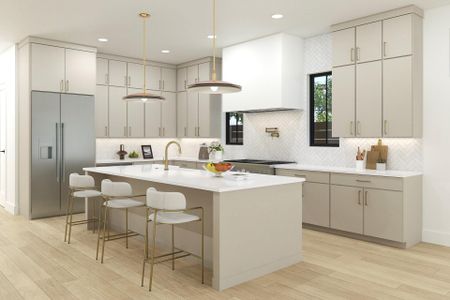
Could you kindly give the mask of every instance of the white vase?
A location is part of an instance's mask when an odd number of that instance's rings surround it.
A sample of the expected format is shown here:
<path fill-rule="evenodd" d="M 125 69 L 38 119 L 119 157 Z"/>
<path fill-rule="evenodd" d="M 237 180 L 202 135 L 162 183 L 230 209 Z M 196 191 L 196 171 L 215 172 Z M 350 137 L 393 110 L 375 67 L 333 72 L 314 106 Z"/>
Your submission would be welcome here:
<path fill-rule="evenodd" d="M 356 160 L 355 166 L 356 168 L 356 170 L 364 170 L 365 168 L 365 161 L 363 160 Z"/>
<path fill-rule="evenodd" d="M 223 151 L 212 151 L 210 156 L 210 160 L 214 162 L 219 162 L 223 161 Z"/>
<path fill-rule="evenodd" d="M 376 163 L 376 170 L 379 171 L 385 171 L 386 169 L 386 163 Z"/>

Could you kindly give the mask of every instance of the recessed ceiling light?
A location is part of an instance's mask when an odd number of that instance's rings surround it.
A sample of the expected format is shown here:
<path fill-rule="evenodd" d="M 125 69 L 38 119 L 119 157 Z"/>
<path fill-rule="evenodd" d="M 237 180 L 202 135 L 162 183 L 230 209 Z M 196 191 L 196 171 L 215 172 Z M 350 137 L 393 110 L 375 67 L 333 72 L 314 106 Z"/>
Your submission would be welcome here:
<path fill-rule="evenodd" d="M 108 42 L 108 39 L 106 38 L 98 38 L 98 41 L 101 42 Z"/>
<path fill-rule="evenodd" d="M 169 54 L 170 52 L 170 50 L 161 50 L 161 53 L 165 54 Z"/>
<path fill-rule="evenodd" d="M 209 39 L 213 39 L 215 37 L 217 40 L 217 36 L 212 35 L 208 35 L 207 38 Z"/>
<path fill-rule="evenodd" d="M 272 17 L 272 19 L 281 19 L 285 16 L 284 15 L 280 14 L 274 14 L 270 17 Z"/>

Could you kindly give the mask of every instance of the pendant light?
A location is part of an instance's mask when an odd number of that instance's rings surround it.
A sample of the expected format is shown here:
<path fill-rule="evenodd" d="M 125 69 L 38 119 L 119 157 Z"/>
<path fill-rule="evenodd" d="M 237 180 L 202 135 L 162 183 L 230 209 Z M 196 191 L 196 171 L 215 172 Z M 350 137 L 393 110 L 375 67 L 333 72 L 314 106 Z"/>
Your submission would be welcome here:
<path fill-rule="evenodd" d="M 202 81 L 192 84 L 188 86 L 188 92 L 196 92 L 204 94 L 220 94 L 233 93 L 240 92 L 243 88 L 239 85 L 223 81 L 217 80 L 216 65 L 216 11 L 216 0 L 212 0 L 213 2 L 213 28 L 212 41 L 213 55 L 213 59 L 212 80 L 206 81 Z"/>
<path fill-rule="evenodd" d="M 146 55 L 147 51 L 146 32 L 147 27 L 146 22 L 147 20 L 150 16 L 150 14 L 145 12 L 141 12 L 138 17 L 141 17 L 143 21 L 143 62 L 144 68 L 143 66 L 144 74 L 144 83 L 143 92 L 141 93 L 137 93 L 128 95 L 124 97 L 123 96 L 123 100 L 128 101 L 140 101 L 144 102 L 151 101 L 161 101 L 166 99 L 160 95 L 153 94 L 146 91 L 146 84 L 147 80 L 146 71 L 146 64 L 147 60 Z"/>

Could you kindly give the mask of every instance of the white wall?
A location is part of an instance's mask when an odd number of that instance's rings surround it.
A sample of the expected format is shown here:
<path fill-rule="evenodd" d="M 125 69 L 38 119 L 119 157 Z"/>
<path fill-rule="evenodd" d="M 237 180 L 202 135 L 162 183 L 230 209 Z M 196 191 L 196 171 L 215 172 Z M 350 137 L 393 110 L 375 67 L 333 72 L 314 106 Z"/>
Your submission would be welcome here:
<path fill-rule="evenodd" d="M 6 178 L 6 200 L 5 209 L 14 215 L 18 213 L 17 199 L 16 198 L 17 192 L 16 181 L 17 183 L 16 172 L 17 165 L 16 156 L 16 139 L 17 135 L 16 130 L 16 116 L 17 112 L 16 89 L 16 47 L 14 46 L 9 48 L 0 54 L 0 84 L 3 84 L 6 90 L 6 117 L 7 115 L 6 124 L 6 153 L 7 157 L 6 170 L 7 177 Z"/>
<path fill-rule="evenodd" d="M 450 6 L 425 11 L 424 28 L 424 133 L 423 139 L 424 153 L 424 225 L 423 240 L 429 242 L 450 246 L 450 157 L 447 152 L 450 147 L 450 52 L 449 44 L 450 39 Z"/>

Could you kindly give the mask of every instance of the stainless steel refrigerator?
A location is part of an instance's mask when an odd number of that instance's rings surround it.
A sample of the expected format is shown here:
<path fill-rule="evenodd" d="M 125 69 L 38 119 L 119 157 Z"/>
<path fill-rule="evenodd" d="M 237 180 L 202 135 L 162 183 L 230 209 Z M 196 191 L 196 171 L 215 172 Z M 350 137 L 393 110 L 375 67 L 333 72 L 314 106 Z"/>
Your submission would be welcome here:
<path fill-rule="evenodd" d="M 68 176 L 71 172 L 82 172 L 83 167 L 90 167 L 95 165 L 95 108 L 93 96 L 54 93 L 33 91 L 31 103 L 32 134 L 31 195 L 31 218 L 38 218 L 54 216 L 65 214 L 67 206 L 67 201 L 69 190 Z M 75 201 L 74 206 L 74 212 L 84 212 L 84 201 Z"/>

